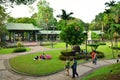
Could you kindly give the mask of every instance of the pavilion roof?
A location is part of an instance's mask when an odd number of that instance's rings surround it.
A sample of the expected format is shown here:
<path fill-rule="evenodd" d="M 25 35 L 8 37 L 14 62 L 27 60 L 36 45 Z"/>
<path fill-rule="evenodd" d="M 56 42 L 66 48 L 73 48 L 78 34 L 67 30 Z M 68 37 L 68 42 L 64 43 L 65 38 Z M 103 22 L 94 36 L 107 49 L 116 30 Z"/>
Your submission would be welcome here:
<path fill-rule="evenodd" d="M 39 30 L 41 29 L 36 27 L 32 24 L 24 23 L 7 23 L 6 26 L 7 29 L 10 30 Z"/>

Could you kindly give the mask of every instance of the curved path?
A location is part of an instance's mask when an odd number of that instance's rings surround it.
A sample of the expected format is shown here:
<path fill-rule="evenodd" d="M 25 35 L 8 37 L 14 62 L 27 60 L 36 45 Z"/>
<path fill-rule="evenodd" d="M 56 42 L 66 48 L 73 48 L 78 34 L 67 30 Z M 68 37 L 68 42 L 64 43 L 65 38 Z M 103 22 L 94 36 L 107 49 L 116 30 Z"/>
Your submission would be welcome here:
<path fill-rule="evenodd" d="M 4 55 L 0 55 L 0 80 L 80 80 L 81 78 L 97 68 L 99 68 L 99 67 L 111 64 L 116 63 L 116 60 L 115 59 L 107 60 L 101 60 L 97 62 L 97 65 L 94 65 L 90 62 L 83 63 L 78 65 L 77 69 L 79 76 L 78 78 L 71 78 L 72 75 L 68 76 L 65 75 L 65 71 L 63 71 L 53 74 L 46 76 L 37 77 L 29 76 L 24 75 L 16 73 L 10 70 L 8 66 L 7 67 L 7 63 L 8 59 L 16 56 L 21 55 L 28 54 L 28 53 L 30 54 L 36 52 L 50 50 L 52 50 L 48 48 L 44 48 L 40 46 L 35 46 L 33 47 L 29 47 L 33 49 L 29 52 L 19 53 L 17 53 Z M 71 71 L 70 69 L 70 74 L 72 74 Z"/>

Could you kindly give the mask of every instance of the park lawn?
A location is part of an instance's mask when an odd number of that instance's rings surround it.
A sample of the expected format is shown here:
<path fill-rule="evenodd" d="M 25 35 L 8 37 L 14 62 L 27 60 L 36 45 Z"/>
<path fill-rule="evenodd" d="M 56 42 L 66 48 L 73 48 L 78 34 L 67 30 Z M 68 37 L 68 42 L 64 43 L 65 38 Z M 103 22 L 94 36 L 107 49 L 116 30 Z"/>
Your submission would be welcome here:
<path fill-rule="evenodd" d="M 42 52 L 31 54 L 24 55 L 15 57 L 10 59 L 9 62 L 10 66 L 15 70 L 18 72 L 23 73 L 30 75 L 40 76 L 42 75 L 46 75 L 58 72 L 64 69 L 65 63 L 65 61 L 63 61 L 59 60 L 60 51 L 58 50 L 56 50 L 52 51 L 48 51 L 43 53 L 48 54 L 52 56 L 52 59 L 50 60 L 33 60 L 35 56 L 39 55 L 38 56 L 42 54 Z M 79 60 L 79 63 L 83 62 L 85 60 Z"/>
<path fill-rule="evenodd" d="M 1 48 L 0 50 L 0 54 L 10 54 L 14 52 L 12 51 L 16 48 Z M 26 48 L 28 52 L 29 51 L 32 50 L 30 48 Z"/>
<path fill-rule="evenodd" d="M 120 63 L 115 63 L 117 64 L 108 65 L 110 66 L 105 66 L 94 71 L 87 76 L 86 75 L 83 79 L 82 77 L 82 80 L 119 80 L 120 78 L 120 74 L 119 76 L 120 72 Z"/>

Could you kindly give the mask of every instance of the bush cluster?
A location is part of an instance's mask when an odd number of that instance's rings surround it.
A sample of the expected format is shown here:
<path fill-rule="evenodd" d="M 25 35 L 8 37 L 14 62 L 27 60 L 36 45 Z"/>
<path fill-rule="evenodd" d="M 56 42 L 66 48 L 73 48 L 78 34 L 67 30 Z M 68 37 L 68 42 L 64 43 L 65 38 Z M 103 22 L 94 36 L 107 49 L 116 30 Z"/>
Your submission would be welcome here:
<path fill-rule="evenodd" d="M 3 48 L 7 46 L 7 43 L 3 42 L 0 42 L 0 48 Z"/>
<path fill-rule="evenodd" d="M 17 48 L 16 48 L 12 51 L 15 53 L 21 52 L 25 52 L 26 50 L 26 48 L 24 47 L 19 47 Z"/>
<path fill-rule="evenodd" d="M 60 60 L 66 60 L 67 57 L 71 58 L 69 59 L 71 60 L 75 57 L 78 59 L 82 59 L 83 57 L 83 55 L 78 52 L 77 52 L 73 50 L 63 50 L 62 52 L 61 50 L 61 55 L 59 57 Z"/>
<path fill-rule="evenodd" d="M 61 50 L 61 55 L 59 57 L 60 60 L 66 60 L 67 57 L 71 58 L 69 59 L 72 60 L 75 56 L 78 60 L 81 59 L 82 59 L 86 57 L 86 55 L 82 53 L 77 52 L 73 50 L 63 50 L 62 52 Z M 97 58 L 104 58 L 105 56 L 103 52 L 96 51 L 97 55 Z M 90 58 L 91 60 L 91 53 L 93 52 L 89 52 L 88 54 L 87 52 L 87 58 Z"/>

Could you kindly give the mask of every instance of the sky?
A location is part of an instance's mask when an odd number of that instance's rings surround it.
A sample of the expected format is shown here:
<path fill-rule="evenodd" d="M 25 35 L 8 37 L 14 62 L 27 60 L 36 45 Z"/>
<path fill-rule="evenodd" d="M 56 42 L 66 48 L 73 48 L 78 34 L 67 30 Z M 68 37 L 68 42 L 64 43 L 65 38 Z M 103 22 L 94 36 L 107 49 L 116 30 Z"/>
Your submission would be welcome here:
<path fill-rule="evenodd" d="M 103 12 L 105 9 L 105 2 L 109 2 L 112 0 L 45 0 L 50 3 L 50 8 L 51 6 L 54 10 L 54 13 L 53 13 L 56 18 L 56 14 L 57 15 L 62 13 L 61 9 L 67 10 L 65 11 L 68 13 L 72 12 L 75 13 L 71 16 L 78 18 L 79 18 L 83 21 L 87 23 L 90 23 L 95 17 L 95 16 L 101 12 Z M 37 8 L 36 6 L 35 8 L 36 4 L 35 2 L 32 6 L 33 6 L 35 10 L 33 11 L 29 8 L 28 7 L 23 5 L 19 6 L 14 7 L 16 8 L 10 9 L 9 9 L 11 16 L 16 17 L 14 18 L 21 17 L 29 17 L 35 12 L 37 12 Z M 118 1 L 120 0 L 116 0 L 114 1 Z"/>

